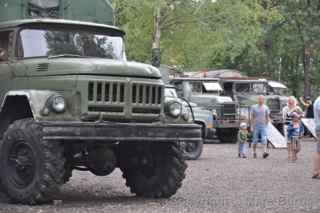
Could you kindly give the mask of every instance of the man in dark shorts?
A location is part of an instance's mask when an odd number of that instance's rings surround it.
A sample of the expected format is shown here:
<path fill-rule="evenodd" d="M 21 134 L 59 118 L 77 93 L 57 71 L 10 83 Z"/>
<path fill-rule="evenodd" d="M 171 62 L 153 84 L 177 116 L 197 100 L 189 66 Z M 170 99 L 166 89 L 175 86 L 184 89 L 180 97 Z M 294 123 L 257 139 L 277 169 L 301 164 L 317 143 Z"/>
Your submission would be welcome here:
<path fill-rule="evenodd" d="M 264 146 L 264 152 L 262 156 L 263 158 L 267 158 L 269 155 L 267 145 L 267 129 L 270 118 L 269 116 L 270 112 L 269 108 L 265 105 L 265 97 L 261 95 L 258 98 L 258 104 L 251 107 L 251 127 L 253 134 L 252 144 L 253 150 L 253 158 L 257 158 L 256 150 L 259 139 L 260 137 L 260 141 Z"/>

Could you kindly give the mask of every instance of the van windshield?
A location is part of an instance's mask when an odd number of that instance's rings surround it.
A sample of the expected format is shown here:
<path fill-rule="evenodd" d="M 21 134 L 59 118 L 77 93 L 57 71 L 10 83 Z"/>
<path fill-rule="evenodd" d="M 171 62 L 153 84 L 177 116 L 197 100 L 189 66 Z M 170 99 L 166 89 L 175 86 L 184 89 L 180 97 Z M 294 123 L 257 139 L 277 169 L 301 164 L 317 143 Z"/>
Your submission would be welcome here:
<path fill-rule="evenodd" d="M 63 29 L 59 30 L 41 29 L 24 29 L 20 31 L 18 40 L 17 57 L 20 58 L 27 58 L 59 56 L 78 57 L 89 57 L 104 58 L 118 60 L 125 60 L 123 38 L 120 36 L 111 36 L 100 33 L 96 33 L 91 31 L 84 31 L 80 30 L 78 31 Z"/>

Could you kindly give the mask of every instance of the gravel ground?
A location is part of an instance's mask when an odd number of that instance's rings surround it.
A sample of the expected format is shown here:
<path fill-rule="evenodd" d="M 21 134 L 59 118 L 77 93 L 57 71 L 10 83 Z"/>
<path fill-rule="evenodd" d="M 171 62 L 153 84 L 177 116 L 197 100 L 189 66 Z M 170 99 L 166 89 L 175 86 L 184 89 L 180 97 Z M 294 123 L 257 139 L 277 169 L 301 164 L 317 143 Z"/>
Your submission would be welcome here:
<path fill-rule="evenodd" d="M 111 175 L 106 177 L 96 177 L 88 173 L 75 172 L 70 182 L 63 187 L 60 196 L 61 201 L 57 201 L 54 205 L 49 205 L 33 207 L 18 205 L 7 204 L 6 199 L 0 195 L 0 212 L 11 213 L 35 213 L 57 212 L 61 213 L 92 212 L 98 213 L 107 212 L 182 212 L 221 212 L 225 213 L 230 212 L 244 213 L 251 212 L 258 213 L 262 212 L 295 213 L 301 212 L 320 213 L 320 199 L 319 194 L 320 180 L 312 180 L 310 177 L 312 169 L 311 157 L 314 151 L 314 141 L 305 141 L 297 163 L 288 163 L 286 159 L 286 150 L 271 150 L 271 156 L 266 160 L 260 158 L 256 159 L 237 159 L 236 154 L 236 145 L 230 144 L 215 144 L 205 145 L 203 154 L 200 160 L 188 162 L 187 176 L 182 187 L 175 196 L 170 199 L 157 200 L 137 198 L 130 193 L 122 178 L 119 169 Z"/>

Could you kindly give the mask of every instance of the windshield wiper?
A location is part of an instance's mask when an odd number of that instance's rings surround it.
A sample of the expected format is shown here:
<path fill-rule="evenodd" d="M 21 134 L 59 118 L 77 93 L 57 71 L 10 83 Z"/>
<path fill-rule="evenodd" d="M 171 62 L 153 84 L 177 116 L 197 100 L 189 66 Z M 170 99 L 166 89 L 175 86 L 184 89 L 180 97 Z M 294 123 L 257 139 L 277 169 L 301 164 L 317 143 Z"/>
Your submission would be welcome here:
<path fill-rule="evenodd" d="M 60 54 L 56 55 L 52 55 L 48 56 L 48 59 L 61 58 L 88 58 L 88 57 L 75 54 Z"/>

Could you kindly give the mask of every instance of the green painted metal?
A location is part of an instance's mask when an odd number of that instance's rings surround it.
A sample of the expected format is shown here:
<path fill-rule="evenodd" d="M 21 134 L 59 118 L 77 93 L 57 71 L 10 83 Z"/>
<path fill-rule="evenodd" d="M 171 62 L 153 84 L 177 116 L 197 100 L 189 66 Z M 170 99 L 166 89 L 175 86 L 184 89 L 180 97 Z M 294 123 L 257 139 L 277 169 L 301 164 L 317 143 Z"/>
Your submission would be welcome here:
<path fill-rule="evenodd" d="M 111 25 L 115 24 L 114 23 L 114 13 L 113 8 L 110 1 L 108 0 L 93 0 L 87 1 L 89 0 L 61 0 L 62 4 L 65 7 L 61 7 L 62 15 L 63 18 L 68 19 L 86 21 L 94 22 L 99 23 L 103 23 Z"/>
<path fill-rule="evenodd" d="M 0 20 L 1 22 L 4 21 L 20 19 L 26 18 L 26 10 L 25 5 L 22 0 L 0 0 Z"/>
<path fill-rule="evenodd" d="M 104 30 L 106 31 L 108 30 L 117 31 L 117 34 L 122 35 L 126 33 L 117 27 L 110 25 L 95 23 L 91 22 L 87 22 L 72 20 L 61 19 L 45 18 L 38 18 L 36 19 L 23 19 L 15 20 L 0 22 L 0 28 L 11 28 L 20 27 L 28 25 L 29 26 L 33 24 L 37 24 L 48 25 L 55 25 L 53 24 L 65 25 L 66 27 L 73 26 L 77 25 L 77 26 L 86 28 L 89 27 L 93 27 L 100 30 Z"/>
<path fill-rule="evenodd" d="M 65 19 L 84 21 L 114 25 L 114 13 L 112 5 L 110 0 L 57 0 L 53 1 L 43 0 L 0 0 L 0 22 L 12 20 L 32 18 L 45 17 L 49 17 Z"/>

